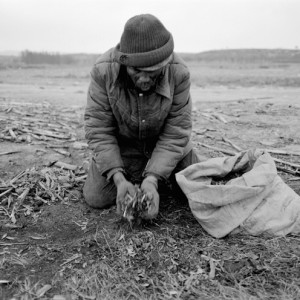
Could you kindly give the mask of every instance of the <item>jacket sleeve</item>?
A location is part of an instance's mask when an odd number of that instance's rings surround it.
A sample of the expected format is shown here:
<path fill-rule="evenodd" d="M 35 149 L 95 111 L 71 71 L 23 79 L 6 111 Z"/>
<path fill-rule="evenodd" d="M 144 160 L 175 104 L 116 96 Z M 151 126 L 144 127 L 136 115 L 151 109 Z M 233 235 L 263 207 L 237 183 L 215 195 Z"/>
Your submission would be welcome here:
<path fill-rule="evenodd" d="M 176 78 L 172 106 L 170 111 L 166 119 L 165 124 L 149 161 L 146 167 L 144 174 L 146 175 L 150 173 L 155 174 L 165 179 L 169 178 L 169 177 L 176 166 L 186 153 L 186 147 L 190 140 L 192 128 L 192 121 L 191 117 L 192 103 L 190 95 L 190 76 L 188 71 L 183 65 L 180 74 L 174 74 Z"/>
<path fill-rule="evenodd" d="M 94 152 L 94 157 L 98 169 L 101 175 L 105 175 L 106 172 L 114 168 L 123 168 L 123 165 L 118 144 L 116 137 L 117 128 L 117 123 L 112 111 L 107 93 L 107 75 L 105 71 L 105 65 L 102 71 L 95 66 L 91 72 L 91 81 L 88 90 L 87 103 L 84 116 L 86 138 L 90 147 Z"/>

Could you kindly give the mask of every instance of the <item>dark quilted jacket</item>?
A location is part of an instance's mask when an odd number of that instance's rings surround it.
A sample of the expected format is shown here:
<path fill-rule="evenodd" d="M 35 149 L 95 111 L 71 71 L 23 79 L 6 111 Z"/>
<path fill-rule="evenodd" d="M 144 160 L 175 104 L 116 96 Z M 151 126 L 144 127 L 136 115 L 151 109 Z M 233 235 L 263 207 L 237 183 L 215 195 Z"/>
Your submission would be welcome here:
<path fill-rule="evenodd" d="M 138 94 L 135 89 L 124 81 L 125 68 L 118 63 L 114 61 L 114 47 L 98 59 L 91 72 L 91 80 L 88 92 L 87 106 L 85 112 L 85 125 L 86 137 L 95 154 L 95 158 L 99 171 L 103 175 L 110 170 L 117 167 L 124 167 L 122 159 L 122 152 L 124 147 L 131 148 L 134 153 L 137 149 L 150 159 L 143 174 L 152 173 L 167 179 L 178 163 L 192 148 L 190 140 L 192 123 L 191 118 L 190 74 L 183 61 L 175 53 L 171 62 L 165 67 L 154 92 L 150 94 Z"/>

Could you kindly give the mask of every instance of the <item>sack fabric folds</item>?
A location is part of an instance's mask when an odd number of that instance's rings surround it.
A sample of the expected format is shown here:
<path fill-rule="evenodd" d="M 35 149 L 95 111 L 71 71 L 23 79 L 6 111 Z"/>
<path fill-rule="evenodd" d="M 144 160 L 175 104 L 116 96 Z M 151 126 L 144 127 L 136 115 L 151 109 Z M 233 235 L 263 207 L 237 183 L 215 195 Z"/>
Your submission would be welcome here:
<path fill-rule="evenodd" d="M 189 205 L 194 216 L 204 229 L 210 234 L 215 237 L 220 238 L 232 233 L 244 231 L 252 235 L 258 235 L 263 233 L 267 233 L 278 236 L 282 236 L 291 233 L 300 233 L 300 196 L 293 191 L 278 175 L 274 160 L 268 153 L 261 150 L 247 150 L 249 151 L 239 153 L 231 157 L 223 157 L 213 158 L 206 161 L 194 164 L 176 174 L 176 179 L 180 187 L 187 197 L 189 201 Z M 223 184 L 212 184 L 216 178 L 219 180 L 230 177 L 233 178 Z"/>

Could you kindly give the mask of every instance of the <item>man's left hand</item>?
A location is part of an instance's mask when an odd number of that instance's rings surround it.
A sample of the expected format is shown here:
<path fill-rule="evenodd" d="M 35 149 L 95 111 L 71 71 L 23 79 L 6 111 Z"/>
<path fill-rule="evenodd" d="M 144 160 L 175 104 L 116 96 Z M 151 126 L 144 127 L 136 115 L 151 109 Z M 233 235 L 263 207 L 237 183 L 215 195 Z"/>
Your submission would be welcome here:
<path fill-rule="evenodd" d="M 148 210 L 143 217 L 146 219 L 153 219 L 157 217 L 159 209 L 159 195 L 157 189 L 158 185 L 157 182 L 157 178 L 151 175 L 148 175 L 144 180 L 141 185 L 141 189 L 146 196 L 148 200 L 150 203 Z"/>

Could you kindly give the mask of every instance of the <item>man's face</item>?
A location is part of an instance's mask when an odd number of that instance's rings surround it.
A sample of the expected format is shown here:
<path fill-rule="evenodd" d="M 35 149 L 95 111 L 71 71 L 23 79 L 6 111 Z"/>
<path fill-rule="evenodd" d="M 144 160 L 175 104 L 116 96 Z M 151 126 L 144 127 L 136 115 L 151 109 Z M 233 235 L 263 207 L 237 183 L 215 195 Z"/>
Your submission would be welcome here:
<path fill-rule="evenodd" d="M 159 69 L 154 71 L 143 71 L 133 67 L 127 67 L 127 72 L 128 74 L 131 78 L 137 89 L 143 92 L 146 92 L 154 88 L 157 80 L 162 71 L 162 68 Z"/>

